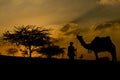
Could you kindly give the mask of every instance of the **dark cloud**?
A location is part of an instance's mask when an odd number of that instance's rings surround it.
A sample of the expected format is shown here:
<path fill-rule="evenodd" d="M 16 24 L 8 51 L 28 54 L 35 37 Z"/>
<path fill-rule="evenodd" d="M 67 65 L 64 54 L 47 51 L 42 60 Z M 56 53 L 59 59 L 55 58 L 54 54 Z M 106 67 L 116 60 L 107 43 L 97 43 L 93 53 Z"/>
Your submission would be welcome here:
<path fill-rule="evenodd" d="M 79 28 L 77 24 L 73 23 L 68 23 L 70 24 L 67 24 L 60 29 L 61 32 L 65 34 L 64 35 L 68 36 L 69 35 L 76 35 L 81 33 L 82 32 L 83 34 L 84 30 L 83 30 L 80 28 Z"/>
<path fill-rule="evenodd" d="M 4 26 L 5 25 L 9 26 L 10 25 L 17 25 L 30 24 L 45 25 L 54 24 L 66 24 L 70 22 L 71 23 L 79 24 L 78 28 L 76 29 L 78 32 L 79 28 L 87 28 L 87 29 L 93 25 L 97 24 L 101 24 L 107 21 L 119 19 L 120 17 L 120 9 L 119 11 L 120 5 L 114 6 L 109 6 L 101 5 L 100 3 L 96 3 L 101 1 L 99 0 L 63 0 L 54 0 L 56 1 L 50 0 L 0 0 L 0 27 Z M 63 30 L 64 31 L 66 31 L 68 27 L 64 27 Z M 75 32 L 74 30 L 73 32 Z"/>
<path fill-rule="evenodd" d="M 47 24 L 66 23 L 78 17 L 80 16 L 78 15 L 83 15 L 87 11 L 92 8 L 94 7 L 96 0 L 88 1 L 90 0 L 54 0 L 56 1 L 50 0 L 0 0 L 0 10 L 1 14 L 0 19 L 0 24 L 16 24 L 23 23 L 21 24 L 28 23 L 33 23 L 38 24 L 45 23 Z M 9 16 L 8 14 L 9 12 Z"/>
<path fill-rule="evenodd" d="M 97 25 L 95 29 L 95 31 L 105 29 L 107 28 L 116 27 L 115 25 L 118 24 L 116 25 L 120 25 L 120 20 L 116 21 L 111 21 L 101 24 Z"/>
<path fill-rule="evenodd" d="M 99 24 L 95 29 L 95 31 L 98 30 L 109 28 L 113 26 L 113 24 L 111 23 L 106 23 L 104 24 Z"/>
<path fill-rule="evenodd" d="M 76 23 L 80 25 L 80 27 L 88 27 L 88 28 L 92 26 L 92 25 L 99 24 L 109 21 L 116 20 L 120 18 L 120 14 L 119 16 L 120 12 L 119 10 L 120 6 L 120 5 L 114 6 L 110 6 L 98 5 L 92 9 L 84 14 L 84 15 L 77 18 L 71 21 L 72 22 Z"/>
<path fill-rule="evenodd" d="M 70 28 L 71 27 L 70 24 L 67 24 L 61 28 L 60 31 L 63 32 L 67 32 Z"/>
<path fill-rule="evenodd" d="M 120 4 L 120 0 L 99 0 L 99 4 L 106 5 L 119 5 Z"/>

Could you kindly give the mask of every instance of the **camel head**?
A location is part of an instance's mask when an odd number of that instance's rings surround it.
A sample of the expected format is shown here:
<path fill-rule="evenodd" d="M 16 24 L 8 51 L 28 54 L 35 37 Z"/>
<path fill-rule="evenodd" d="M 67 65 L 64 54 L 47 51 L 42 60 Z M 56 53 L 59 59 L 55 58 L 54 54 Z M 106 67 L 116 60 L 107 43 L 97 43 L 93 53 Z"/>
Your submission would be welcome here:
<path fill-rule="evenodd" d="M 77 35 L 77 38 L 78 40 L 83 38 L 83 36 L 81 36 Z"/>

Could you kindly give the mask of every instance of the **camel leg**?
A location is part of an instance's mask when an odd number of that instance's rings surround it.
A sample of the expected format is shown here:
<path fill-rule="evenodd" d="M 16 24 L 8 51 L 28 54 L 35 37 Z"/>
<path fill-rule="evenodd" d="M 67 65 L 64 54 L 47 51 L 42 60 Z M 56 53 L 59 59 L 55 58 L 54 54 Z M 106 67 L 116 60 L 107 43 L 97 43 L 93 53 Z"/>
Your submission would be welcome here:
<path fill-rule="evenodd" d="M 110 51 L 112 55 L 112 61 L 116 62 L 117 60 L 116 52 L 116 48 L 115 45 L 113 45 L 110 50 Z"/>
<path fill-rule="evenodd" d="M 116 55 L 116 51 L 115 50 L 111 52 L 112 56 L 112 61 L 116 61 L 115 62 L 117 61 Z"/>
<path fill-rule="evenodd" d="M 98 62 L 98 56 L 97 52 L 95 52 L 96 59 Z"/>
<path fill-rule="evenodd" d="M 107 51 L 110 52 L 112 56 L 112 61 L 115 62 L 117 61 L 116 50 L 115 46 L 114 48 L 113 46 L 112 48 Z"/>

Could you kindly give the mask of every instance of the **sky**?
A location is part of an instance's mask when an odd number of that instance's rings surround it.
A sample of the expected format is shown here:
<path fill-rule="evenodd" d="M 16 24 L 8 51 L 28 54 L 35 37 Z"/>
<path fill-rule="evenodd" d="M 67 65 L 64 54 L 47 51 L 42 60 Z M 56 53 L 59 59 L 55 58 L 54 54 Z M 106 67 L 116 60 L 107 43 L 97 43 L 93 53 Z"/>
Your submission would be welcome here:
<path fill-rule="evenodd" d="M 99 23 L 102 21 L 106 21 L 118 19 L 120 18 L 120 10 L 119 12 L 120 4 L 120 0 L 90 0 L 92 1 L 86 0 L 33 0 L 35 1 L 31 0 L 0 0 L 0 27 L 6 26 L 8 27 L 16 25 L 25 25 L 29 24 L 36 25 L 46 25 L 61 24 L 65 23 L 74 22 L 81 24 L 81 26 L 85 27 L 94 23 Z M 97 20 L 99 21 L 96 21 Z"/>
<path fill-rule="evenodd" d="M 59 37 L 59 38 L 65 40 L 62 38 L 69 38 L 69 40 L 66 40 L 66 43 L 72 39 L 76 38 L 74 36 L 75 34 L 79 34 L 84 36 L 86 41 L 90 42 L 94 37 L 98 35 L 101 36 L 105 36 L 110 35 L 111 37 L 114 41 L 118 48 L 120 47 L 118 42 L 120 39 L 119 37 L 118 37 L 120 33 L 119 34 L 120 28 L 119 30 L 120 18 L 120 0 L 0 0 L 0 34 L 5 32 L 7 30 L 13 30 L 14 26 L 19 25 L 34 25 L 43 26 L 47 28 L 50 28 L 54 29 L 53 34 L 54 32 L 54 36 Z M 118 50 L 117 51 L 119 54 L 120 52 L 119 50 Z M 62 41 L 60 42 L 63 44 L 64 44 Z"/>

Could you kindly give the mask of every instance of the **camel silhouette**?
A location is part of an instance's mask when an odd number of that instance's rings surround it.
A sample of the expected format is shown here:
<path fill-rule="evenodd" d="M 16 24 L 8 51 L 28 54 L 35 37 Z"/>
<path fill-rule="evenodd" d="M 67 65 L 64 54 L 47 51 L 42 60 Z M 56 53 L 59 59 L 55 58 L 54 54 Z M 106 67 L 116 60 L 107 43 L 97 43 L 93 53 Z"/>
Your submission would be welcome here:
<path fill-rule="evenodd" d="M 112 61 L 117 61 L 116 54 L 116 48 L 114 44 L 112 42 L 109 36 L 105 37 L 95 37 L 95 38 L 91 43 L 87 44 L 84 42 L 86 41 L 84 41 L 82 36 L 78 36 L 77 34 L 77 38 L 81 44 L 84 48 L 88 49 L 88 53 L 89 52 L 93 51 L 95 53 L 96 59 L 97 61 L 98 59 L 98 53 L 100 52 L 109 51 L 107 52 L 111 53 L 112 57 Z"/>

